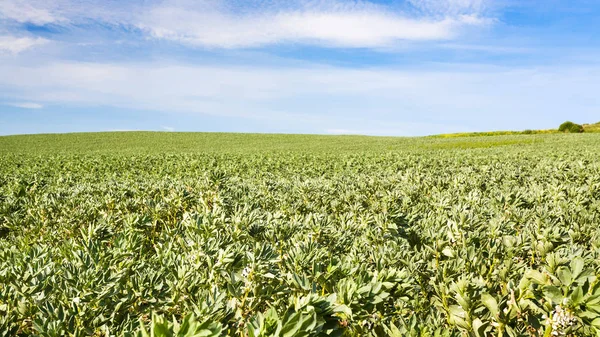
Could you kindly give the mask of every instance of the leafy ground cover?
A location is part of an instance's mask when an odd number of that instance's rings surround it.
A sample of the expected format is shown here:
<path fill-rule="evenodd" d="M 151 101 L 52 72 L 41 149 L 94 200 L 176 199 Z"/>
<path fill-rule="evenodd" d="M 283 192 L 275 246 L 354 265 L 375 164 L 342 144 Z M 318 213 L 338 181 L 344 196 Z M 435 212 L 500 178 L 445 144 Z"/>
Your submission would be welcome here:
<path fill-rule="evenodd" d="M 344 136 L 135 133 L 110 133 L 0 137 L 0 335 L 89 336 L 262 336 L 600 336 L 600 163 L 598 134 L 496 136 L 481 138 L 392 138 Z"/>

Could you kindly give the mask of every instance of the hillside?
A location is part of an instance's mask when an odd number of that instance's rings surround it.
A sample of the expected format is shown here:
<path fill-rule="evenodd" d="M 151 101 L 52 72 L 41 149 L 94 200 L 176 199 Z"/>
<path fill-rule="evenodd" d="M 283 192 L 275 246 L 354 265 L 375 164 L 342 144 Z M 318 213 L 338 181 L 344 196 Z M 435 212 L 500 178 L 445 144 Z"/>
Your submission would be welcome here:
<path fill-rule="evenodd" d="M 480 132 L 458 133 L 445 134 L 435 135 L 430 136 L 432 137 L 448 138 L 461 137 L 471 137 L 488 136 L 511 135 L 520 135 L 543 134 L 555 134 L 562 133 L 555 129 L 543 129 L 539 130 L 534 130 L 512 131 L 496 131 Z M 584 133 L 596 133 L 600 132 L 600 122 L 592 124 L 582 124 Z"/>
<path fill-rule="evenodd" d="M 386 137 L 311 135 L 218 133 L 119 132 L 101 132 L 96 133 L 47 134 L 6 136 L 0 137 L 0 153 L 41 154 L 134 154 L 173 153 L 243 153 L 268 152 L 331 152 L 348 154 L 366 152 L 407 151 L 449 149 L 485 148 L 516 145 L 520 146 L 534 144 L 561 142 L 567 138 L 572 143 L 592 136 L 588 135 L 578 138 L 562 134 L 551 134 L 517 135 L 513 133 L 456 134 L 427 137 Z M 492 137 L 478 137 L 483 135 Z"/>

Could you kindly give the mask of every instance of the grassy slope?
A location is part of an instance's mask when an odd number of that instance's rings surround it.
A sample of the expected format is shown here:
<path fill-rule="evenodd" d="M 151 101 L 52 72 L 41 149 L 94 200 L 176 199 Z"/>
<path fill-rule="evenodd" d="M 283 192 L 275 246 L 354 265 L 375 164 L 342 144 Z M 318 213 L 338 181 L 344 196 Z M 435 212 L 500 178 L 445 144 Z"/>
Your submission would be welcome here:
<path fill-rule="evenodd" d="M 584 127 L 585 132 L 600 132 L 600 122 L 593 124 L 585 124 Z"/>
<path fill-rule="evenodd" d="M 504 135 L 488 137 L 452 137 L 448 138 L 440 137 L 383 137 L 262 134 L 210 133 L 175 133 L 153 132 L 109 132 L 105 133 L 82 133 L 8 136 L 0 137 L 0 153 L 27 154 L 39 155 L 56 153 L 69 154 L 116 154 L 189 153 L 212 153 L 216 152 L 237 153 L 268 152 L 314 152 L 345 153 L 398 151 L 489 148 L 504 146 L 524 146 L 552 142 L 560 142 L 566 139 L 574 140 L 594 136 L 592 135 L 566 135 L 562 134 L 542 135 Z"/>
<path fill-rule="evenodd" d="M 437 138 L 445 138 L 468 137 L 490 136 L 509 135 L 514 135 L 537 134 L 556 134 L 561 133 L 555 129 L 547 129 L 545 130 L 537 130 L 515 131 L 497 131 L 481 132 L 459 133 L 446 134 L 434 135 L 430 137 Z M 600 122 L 593 124 L 583 124 L 584 132 L 589 133 L 600 133 Z"/>
<path fill-rule="evenodd" d="M 197 132 L 191 133 L 141 132 L 110 132 L 0 136 L 0 153 L 27 153 L 32 154 L 55 153 L 119 153 L 210 152 L 296 151 L 323 152 L 348 152 L 382 150 L 470 148 L 484 148 L 509 145 L 519 145 L 543 142 L 554 138 L 547 135 L 555 135 L 560 138 L 559 132 L 555 130 L 531 130 L 527 132 L 521 131 L 501 131 L 443 134 L 422 138 L 398 137 L 340 136 L 318 135 L 278 134 L 208 133 Z M 600 133 L 600 123 L 584 124 L 585 133 Z M 493 136 L 489 139 L 481 139 L 482 136 Z"/>

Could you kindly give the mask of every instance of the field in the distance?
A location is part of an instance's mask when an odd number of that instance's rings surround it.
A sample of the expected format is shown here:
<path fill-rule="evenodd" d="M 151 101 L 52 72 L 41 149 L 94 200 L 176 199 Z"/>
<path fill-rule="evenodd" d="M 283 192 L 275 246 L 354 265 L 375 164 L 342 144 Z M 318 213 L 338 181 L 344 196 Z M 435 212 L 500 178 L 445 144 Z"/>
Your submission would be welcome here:
<path fill-rule="evenodd" d="M 121 336 L 141 333 L 141 323 L 158 337 L 179 329 L 179 336 L 600 336 L 600 134 L 550 134 L 439 138 L 130 132 L 0 137 L 0 336 Z M 185 322 L 180 327 L 167 321 Z"/>

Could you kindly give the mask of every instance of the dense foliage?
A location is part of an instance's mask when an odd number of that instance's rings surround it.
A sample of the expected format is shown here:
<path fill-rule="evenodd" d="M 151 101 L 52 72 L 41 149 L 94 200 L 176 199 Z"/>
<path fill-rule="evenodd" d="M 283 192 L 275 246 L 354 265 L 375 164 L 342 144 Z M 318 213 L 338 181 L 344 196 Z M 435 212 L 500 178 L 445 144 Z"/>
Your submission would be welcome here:
<path fill-rule="evenodd" d="M 0 140 L 0 242 L 0 336 L 29 335 L 58 336 L 422 336 L 600 336 L 600 177 L 599 136 L 558 134 L 457 139 L 425 139 L 329 138 L 298 137 L 286 152 L 267 140 L 250 149 L 247 142 L 225 142 L 214 134 L 215 141 L 177 151 L 162 143 L 168 134 L 146 142 L 146 147 L 127 152 L 127 141 L 112 149 L 103 147 L 107 139 L 69 151 L 47 142 L 47 147 L 27 148 L 13 138 Z"/>
<path fill-rule="evenodd" d="M 584 132 L 584 128 L 582 125 L 574 123 L 570 121 L 566 121 L 560 125 L 558 130 L 561 132 L 576 133 L 580 133 Z"/>

